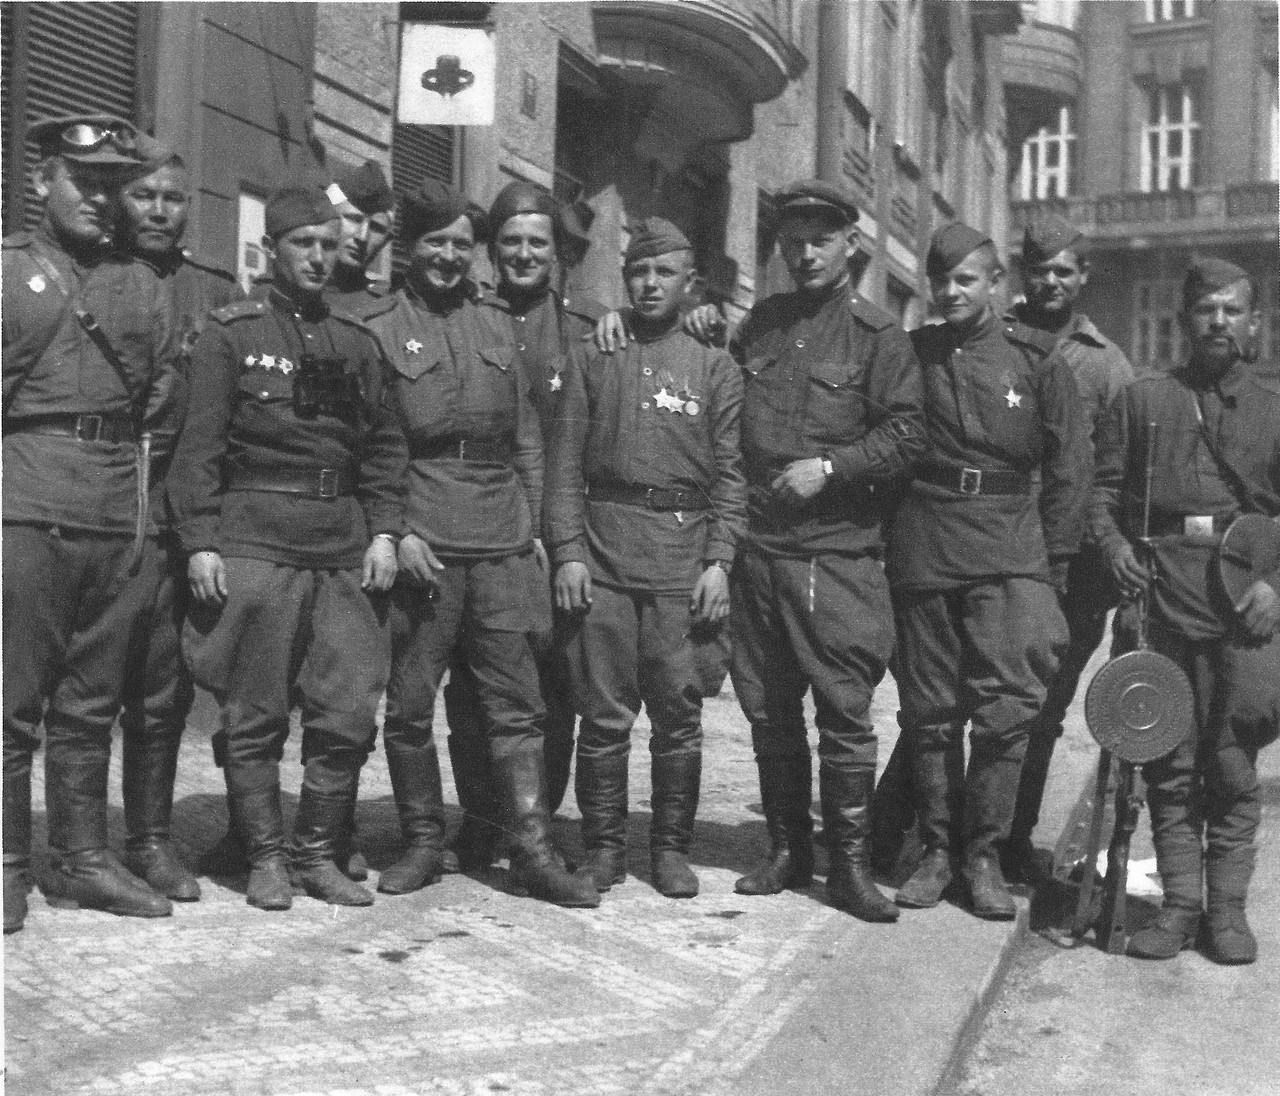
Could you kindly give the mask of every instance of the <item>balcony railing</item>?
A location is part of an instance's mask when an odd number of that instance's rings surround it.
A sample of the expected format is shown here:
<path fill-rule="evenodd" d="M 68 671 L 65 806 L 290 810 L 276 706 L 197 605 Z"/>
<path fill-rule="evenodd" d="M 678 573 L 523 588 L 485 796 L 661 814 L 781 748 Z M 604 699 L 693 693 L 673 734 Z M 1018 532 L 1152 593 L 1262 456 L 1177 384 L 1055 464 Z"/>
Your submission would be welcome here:
<path fill-rule="evenodd" d="M 1049 199 L 1041 201 L 1015 201 L 1011 203 L 1011 230 L 1013 239 L 1018 241 L 1025 226 L 1036 213 L 1052 211 L 1062 215 L 1093 239 L 1121 238 L 1129 235 L 1156 236 L 1184 235 L 1188 240 L 1228 239 L 1246 234 L 1252 237 L 1264 229 L 1274 236 L 1280 216 L 1280 193 L 1275 182 L 1254 182 L 1226 187 L 1210 187 L 1159 193 L 1129 193 Z"/>

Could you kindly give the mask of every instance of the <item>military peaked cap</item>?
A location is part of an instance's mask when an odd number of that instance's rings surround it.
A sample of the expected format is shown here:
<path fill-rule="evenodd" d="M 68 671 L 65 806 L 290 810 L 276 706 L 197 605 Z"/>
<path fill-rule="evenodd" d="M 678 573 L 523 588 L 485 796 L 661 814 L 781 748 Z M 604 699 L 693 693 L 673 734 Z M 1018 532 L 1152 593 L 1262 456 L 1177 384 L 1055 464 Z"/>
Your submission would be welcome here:
<path fill-rule="evenodd" d="M 777 195 L 778 206 L 783 213 L 795 211 L 816 210 L 829 210 L 836 213 L 846 225 L 858 221 L 859 209 L 852 195 L 837 185 L 817 178 L 811 178 L 792 182 L 780 190 Z"/>
<path fill-rule="evenodd" d="M 111 114 L 70 114 L 43 119 L 30 127 L 27 135 L 38 144 L 42 157 L 57 155 L 75 163 L 111 167 L 135 166 L 142 158 L 137 149 L 139 133 L 131 122 Z"/>

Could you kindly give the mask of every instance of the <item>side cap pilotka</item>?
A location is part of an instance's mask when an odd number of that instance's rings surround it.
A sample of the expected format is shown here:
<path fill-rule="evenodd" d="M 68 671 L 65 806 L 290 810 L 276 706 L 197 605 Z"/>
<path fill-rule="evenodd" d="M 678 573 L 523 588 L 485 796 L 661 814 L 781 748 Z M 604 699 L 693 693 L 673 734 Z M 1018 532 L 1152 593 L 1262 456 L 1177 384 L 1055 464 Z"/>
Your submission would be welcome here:
<path fill-rule="evenodd" d="M 958 221 L 939 228 L 933 235 L 926 259 L 926 272 L 928 277 L 941 277 L 953 269 L 978 248 L 992 243 L 991 238 L 968 225 Z"/>
<path fill-rule="evenodd" d="M 1053 213 L 1045 213 L 1034 218 L 1024 229 L 1022 248 L 1022 259 L 1029 265 L 1044 263 L 1065 250 L 1076 249 L 1084 236 L 1077 228 L 1060 215 Z"/>
<path fill-rule="evenodd" d="M 1191 304 L 1208 294 L 1219 291 L 1242 280 L 1247 280 L 1251 277 L 1243 268 L 1227 260 L 1212 256 L 1196 254 L 1192 258 L 1185 275 L 1182 287 L 1182 297 L 1184 305 Z"/>
<path fill-rule="evenodd" d="M 631 237 L 624 255 L 624 263 L 680 251 L 692 251 L 692 246 L 686 235 L 674 223 L 659 217 L 649 217 L 633 225 Z"/>

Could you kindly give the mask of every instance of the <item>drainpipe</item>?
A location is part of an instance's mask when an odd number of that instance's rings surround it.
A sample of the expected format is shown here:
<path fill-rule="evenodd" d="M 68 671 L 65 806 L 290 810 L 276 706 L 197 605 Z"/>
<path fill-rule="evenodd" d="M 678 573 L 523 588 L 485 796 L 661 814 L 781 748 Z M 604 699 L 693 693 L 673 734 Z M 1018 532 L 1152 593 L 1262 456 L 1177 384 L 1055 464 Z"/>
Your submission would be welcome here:
<path fill-rule="evenodd" d="M 848 50 L 848 0 L 818 0 L 818 31 L 816 75 L 817 93 L 816 174 L 822 180 L 837 182 L 841 177 L 844 142 L 843 120 L 845 111 L 844 94 L 847 78 Z"/>

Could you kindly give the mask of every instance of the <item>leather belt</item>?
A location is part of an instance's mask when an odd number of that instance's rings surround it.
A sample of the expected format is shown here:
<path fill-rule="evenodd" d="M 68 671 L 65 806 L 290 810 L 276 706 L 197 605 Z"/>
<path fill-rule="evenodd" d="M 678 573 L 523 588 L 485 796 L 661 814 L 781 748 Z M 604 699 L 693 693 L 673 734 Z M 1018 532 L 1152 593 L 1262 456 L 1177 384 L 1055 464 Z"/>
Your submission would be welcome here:
<path fill-rule="evenodd" d="M 1199 515 L 1172 513 L 1151 514 L 1149 535 L 1153 537 L 1174 537 L 1209 538 L 1223 534 L 1237 515 L 1233 513 L 1209 515 Z"/>
<path fill-rule="evenodd" d="M 511 464 L 514 453 L 513 446 L 508 440 L 500 438 L 475 438 L 451 436 L 410 445 L 410 459 L 455 459 L 473 463 Z"/>
<path fill-rule="evenodd" d="M 354 494 L 356 484 L 354 474 L 346 469 L 292 469 L 282 468 L 269 471 L 243 470 L 237 469 L 232 472 L 228 489 L 234 491 L 256 491 L 286 494 L 323 500 L 329 500 Z"/>
<path fill-rule="evenodd" d="M 619 503 L 659 511 L 705 510 L 711 508 L 712 502 L 705 492 L 695 492 L 676 489 L 666 489 L 628 484 L 592 484 L 588 491 L 588 501 Z"/>
<path fill-rule="evenodd" d="M 1034 481 L 1030 475 L 1006 469 L 981 469 L 951 465 L 931 464 L 918 468 L 915 474 L 917 479 L 964 495 L 1026 495 L 1031 493 Z"/>
<path fill-rule="evenodd" d="M 126 442 L 136 442 L 137 436 L 133 422 L 125 417 L 90 414 L 66 414 L 19 421 L 5 425 L 4 434 L 29 433 L 53 436 L 69 437 L 79 441 L 118 444 Z"/>

